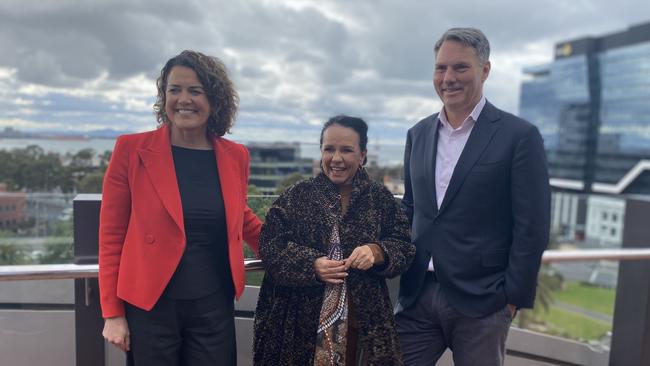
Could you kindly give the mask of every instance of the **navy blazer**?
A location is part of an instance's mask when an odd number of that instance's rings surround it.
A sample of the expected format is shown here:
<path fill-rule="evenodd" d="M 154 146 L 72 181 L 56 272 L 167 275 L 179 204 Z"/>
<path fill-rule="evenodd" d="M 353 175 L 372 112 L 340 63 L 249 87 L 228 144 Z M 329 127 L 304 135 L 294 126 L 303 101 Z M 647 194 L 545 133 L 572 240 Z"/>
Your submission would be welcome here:
<path fill-rule="evenodd" d="M 550 190 L 546 159 L 541 135 L 535 126 L 513 115 L 500 110 L 487 102 L 473 128 L 452 175 L 446 194 L 439 210 L 436 203 L 435 167 L 438 133 L 438 113 L 423 119 L 408 131 L 404 160 L 405 193 L 402 201 L 412 225 L 412 240 L 417 249 L 413 264 L 401 278 L 399 306 L 405 309 L 414 303 L 422 287 L 429 261 L 432 257 L 437 277 L 442 290 L 452 307 L 469 317 L 481 317 L 499 310 L 509 303 L 521 308 L 533 307 L 541 256 L 548 244 L 550 219 Z"/>

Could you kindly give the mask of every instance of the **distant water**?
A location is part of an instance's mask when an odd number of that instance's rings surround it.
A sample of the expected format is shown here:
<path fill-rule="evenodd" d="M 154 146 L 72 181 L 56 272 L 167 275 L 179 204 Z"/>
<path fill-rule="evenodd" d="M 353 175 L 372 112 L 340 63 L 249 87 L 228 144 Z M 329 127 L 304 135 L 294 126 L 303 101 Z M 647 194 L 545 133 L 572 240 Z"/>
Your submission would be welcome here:
<path fill-rule="evenodd" d="M 61 154 L 73 153 L 86 148 L 93 148 L 98 154 L 106 151 L 112 151 L 115 143 L 115 139 L 66 140 L 42 139 L 4 139 L 0 138 L 0 150 L 9 150 L 17 148 L 24 148 L 30 145 L 36 145 L 40 146 L 47 152 L 53 152 Z M 378 161 L 379 165 L 388 166 L 401 164 L 403 160 L 404 147 L 399 145 L 385 145 L 369 144 L 368 148 L 369 150 L 370 159 Z M 301 144 L 300 149 L 302 158 L 320 159 L 320 153 L 318 144 L 314 143 Z"/>

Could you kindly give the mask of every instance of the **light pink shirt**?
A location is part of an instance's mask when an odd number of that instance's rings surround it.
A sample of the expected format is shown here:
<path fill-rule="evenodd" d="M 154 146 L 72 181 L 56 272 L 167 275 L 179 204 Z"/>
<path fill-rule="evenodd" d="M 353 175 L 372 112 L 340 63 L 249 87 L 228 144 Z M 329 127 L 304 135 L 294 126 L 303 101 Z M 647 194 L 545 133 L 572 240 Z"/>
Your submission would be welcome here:
<path fill-rule="evenodd" d="M 482 96 L 480 100 L 468 116 L 456 130 L 448 122 L 444 109 L 439 113 L 438 118 L 440 125 L 438 132 L 438 136 L 435 171 L 435 178 L 437 206 L 440 208 L 442 202 L 449 184 L 452 174 L 473 128 L 486 102 L 485 96 Z"/>
<path fill-rule="evenodd" d="M 472 130 L 486 102 L 486 98 L 483 95 L 472 111 L 457 129 L 454 129 L 449 123 L 443 108 L 438 115 L 438 120 L 440 124 L 438 131 L 435 172 L 435 183 L 437 206 L 440 208 L 447 190 L 451 177 Z M 428 270 L 433 271 L 434 269 L 432 260 L 430 260 Z"/>

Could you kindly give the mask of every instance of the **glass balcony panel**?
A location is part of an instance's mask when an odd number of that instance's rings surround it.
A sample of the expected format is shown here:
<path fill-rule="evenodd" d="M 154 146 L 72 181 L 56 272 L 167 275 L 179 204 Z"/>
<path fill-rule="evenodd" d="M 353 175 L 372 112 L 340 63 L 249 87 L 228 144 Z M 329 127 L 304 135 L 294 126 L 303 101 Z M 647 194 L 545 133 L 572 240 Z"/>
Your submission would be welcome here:
<path fill-rule="evenodd" d="M 49 365 L 56 366 L 75 365 L 75 325 L 74 302 L 74 287 L 73 280 L 39 280 L 37 281 L 0 281 L 0 352 L 3 365 L 22 366 Z"/>
<path fill-rule="evenodd" d="M 540 276 L 537 299 L 535 310 L 521 310 L 514 320 L 507 343 L 507 365 L 551 364 L 608 365 L 619 270 L 619 262 L 605 260 L 552 262 L 544 264 Z M 29 281 L 0 281 L 0 354 L 13 365 L 39 365 L 45 359 L 53 366 L 75 364 L 75 345 L 74 280 L 33 280 Z M 563 192 L 553 194 L 551 248 L 555 250 L 574 250 L 617 249 L 625 246 L 626 225 L 636 224 L 627 199 L 619 196 L 581 195 Z M 237 341 L 240 365 L 251 365 L 252 321 L 263 271 L 247 272 L 247 289 L 236 306 Z M 5 240 L 1 258 L 23 258 L 23 263 L 36 263 L 43 249 L 25 245 L 24 256 L 11 255 L 12 243 Z M 250 195 L 248 204 L 262 219 L 277 196 L 262 196 Z M 125 365 L 125 356 L 110 345 L 104 344 L 104 356 L 105 365 Z M 46 224 L 40 224 L 41 232 L 38 237 L 53 243 L 58 236 L 47 236 L 53 231 L 45 230 Z M 14 236 L 5 235 L 3 239 L 24 238 L 26 233 L 36 233 L 28 228 L 14 231 Z M 389 281 L 391 296 L 396 299 L 399 284 L 397 278 Z M 452 366 L 451 357 L 447 352 L 439 364 Z M 254 253 L 245 247 L 245 257 L 254 257 Z M 90 301 L 97 301 L 96 294 L 90 294 Z M 54 216 L 54 222 L 62 221 Z"/>

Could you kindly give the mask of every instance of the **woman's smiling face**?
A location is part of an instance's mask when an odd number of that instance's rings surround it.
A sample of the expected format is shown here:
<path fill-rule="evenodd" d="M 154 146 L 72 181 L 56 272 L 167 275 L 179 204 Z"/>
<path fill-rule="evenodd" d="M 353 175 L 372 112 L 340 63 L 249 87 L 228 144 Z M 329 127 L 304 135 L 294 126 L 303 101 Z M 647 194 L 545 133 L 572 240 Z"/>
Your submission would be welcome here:
<path fill-rule="evenodd" d="M 173 128 L 184 129 L 188 129 L 207 128 L 207 122 L 211 111 L 210 104 L 203 86 L 199 80 L 195 71 L 190 68 L 182 66 L 174 66 L 169 73 L 167 80 L 167 86 L 165 92 L 165 110 L 168 121 L 172 124 Z"/>
<path fill-rule="evenodd" d="M 337 124 L 333 124 L 324 131 L 321 152 L 322 168 L 326 176 L 337 186 L 346 185 L 351 185 L 354 177 L 357 171 L 362 164 L 366 155 L 366 151 L 361 150 L 359 136 L 355 130 Z"/>

